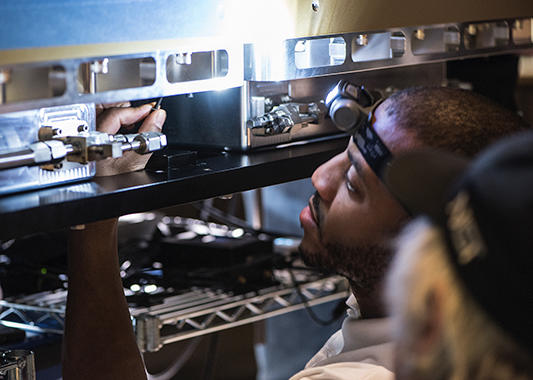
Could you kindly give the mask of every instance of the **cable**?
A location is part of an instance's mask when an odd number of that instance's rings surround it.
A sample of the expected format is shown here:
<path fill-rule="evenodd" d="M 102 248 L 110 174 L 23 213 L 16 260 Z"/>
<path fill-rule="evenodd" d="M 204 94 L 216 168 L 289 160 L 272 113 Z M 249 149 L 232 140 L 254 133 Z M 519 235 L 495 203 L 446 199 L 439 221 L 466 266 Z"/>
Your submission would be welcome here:
<path fill-rule="evenodd" d="M 338 306 L 340 305 L 344 305 L 344 302 L 338 303 L 340 304 L 334 309 L 332 317 L 328 320 L 324 320 L 317 316 L 315 312 L 313 311 L 311 306 L 309 305 L 307 300 L 301 291 L 300 287 L 300 283 L 296 280 L 295 276 L 291 268 L 287 268 L 296 291 L 301 299 L 305 309 L 312 320 L 316 323 L 322 326 L 327 326 L 333 323 L 338 320 L 346 308 L 343 306 L 342 309 Z M 341 309 L 342 313 L 339 313 L 339 309 Z"/>
<path fill-rule="evenodd" d="M 169 380 L 177 374 L 181 370 L 183 366 L 190 358 L 196 349 L 203 337 L 198 337 L 191 340 L 185 350 L 168 368 L 161 372 L 156 374 L 151 374 L 146 371 L 147 376 L 148 380 Z"/>
<path fill-rule="evenodd" d="M 216 333 L 211 335 L 210 340 L 210 344 L 206 355 L 206 359 L 203 376 L 203 380 L 212 380 L 214 377 L 214 373 L 216 356 L 218 345 L 218 333 Z"/>
<path fill-rule="evenodd" d="M 200 211 L 207 211 L 207 215 L 212 214 L 216 218 L 220 220 L 224 223 L 242 228 L 247 232 L 258 234 L 263 233 L 275 237 L 285 236 L 288 234 L 279 232 L 261 229 L 255 229 L 251 226 L 244 220 L 229 214 L 225 213 L 216 207 L 204 204 L 200 205 L 193 203 L 192 206 Z"/>

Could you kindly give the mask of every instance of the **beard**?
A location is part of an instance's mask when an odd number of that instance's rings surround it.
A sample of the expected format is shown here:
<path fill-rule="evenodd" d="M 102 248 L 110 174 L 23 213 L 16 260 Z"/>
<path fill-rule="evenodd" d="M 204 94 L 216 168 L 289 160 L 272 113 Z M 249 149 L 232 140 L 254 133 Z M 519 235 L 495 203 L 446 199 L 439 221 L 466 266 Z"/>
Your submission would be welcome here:
<path fill-rule="evenodd" d="M 324 242 L 322 227 L 323 216 L 321 212 L 320 204 L 322 200 L 317 190 L 311 200 L 312 206 L 318 231 L 318 237 L 319 243 L 312 249 L 307 249 L 302 245 L 299 246 L 300 255 L 307 266 L 318 268 L 322 271 L 340 274 L 348 279 L 354 292 L 370 294 L 376 290 L 382 283 L 384 279 L 392 257 L 392 249 L 384 244 L 372 243 L 365 244 L 360 242 L 355 242 L 350 244 L 339 242 Z"/>
<path fill-rule="evenodd" d="M 361 291 L 367 293 L 373 292 L 382 282 L 384 278 L 390 262 L 392 254 L 391 249 L 382 245 L 366 245 L 350 246 L 339 243 L 330 243 L 325 245 L 324 250 L 314 251 L 309 251 L 300 246 L 301 257 L 306 265 L 342 275 L 348 279 L 354 291 Z"/>

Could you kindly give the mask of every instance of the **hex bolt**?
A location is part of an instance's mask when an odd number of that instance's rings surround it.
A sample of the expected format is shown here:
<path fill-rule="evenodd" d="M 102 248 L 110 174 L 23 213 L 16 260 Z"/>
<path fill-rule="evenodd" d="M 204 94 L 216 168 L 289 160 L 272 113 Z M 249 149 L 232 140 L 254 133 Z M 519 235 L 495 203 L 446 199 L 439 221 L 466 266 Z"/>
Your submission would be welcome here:
<path fill-rule="evenodd" d="M 0 104 L 6 103 L 6 85 L 7 83 L 10 79 L 10 71 L 8 70 L 0 70 Z"/>
<path fill-rule="evenodd" d="M 368 44 L 368 35 L 366 34 L 361 34 L 356 37 L 356 44 L 359 46 L 367 46 Z"/>
<path fill-rule="evenodd" d="M 93 94 L 97 92 L 97 74 L 107 74 L 109 71 L 109 65 L 108 67 L 109 59 L 105 58 L 101 60 L 94 61 L 89 64 L 89 93 Z"/>
<path fill-rule="evenodd" d="M 0 69 L 0 84 L 4 84 L 8 82 L 10 78 L 10 71 L 6 69 Z"/>
<path fill-rule="evenodd" d="M 476 25 L 472 24 L 470 24 L 469 26 L 468 24 L 467 32 L 469 35 L 473 35 L 472 36 L 477 34 L 477 29 Z"/>
<path fill-rule="evenodd" d="M 175 56 L 175 62 L 180 65 L 191 65 L 192 63 L 192 54 L 189 52 L 183 52 L 181 53 L 177 53 Z"/>
<path fill-rule="evenodd" d="M 84 124 L 78 126 L 77 131 L 81 133 L 82 132 L 87 132 L 89 129 L 88 125 Z"/>

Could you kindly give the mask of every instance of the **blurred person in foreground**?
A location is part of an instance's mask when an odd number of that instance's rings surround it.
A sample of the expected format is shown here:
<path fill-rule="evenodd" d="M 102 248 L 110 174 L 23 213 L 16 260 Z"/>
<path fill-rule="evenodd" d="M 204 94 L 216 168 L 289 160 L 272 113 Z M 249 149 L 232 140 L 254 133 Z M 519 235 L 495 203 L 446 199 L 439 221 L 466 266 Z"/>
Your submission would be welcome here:
<path fill-rule="evenodd" d="M 295 380 L 330 379 L 404 380 L 441 379 L 533 379 L 533 318 L 533 233 L 533 131 L 514 136 L 491 147 L 470 164 L 467 160 L 448 153 L 426 150 L 401 154 L 388 165 L 383 176 L 387 188 L 412 216 L 420 215 L 405 227 L 397 240 L 397 247 L 386 284 L 386 294 L 391 316 L 394 341 L 394 372 L 370 360 L 338 362 L 304 370 L 291 379 Z"/>
<path fill-rule="evenodd" d="M 424 215 L 411 222 L 399 238 L 397 251 L 388 280 L 387 293 L 393 321 L 393 330 L 396 342 L 395 373 L 397 379 L 533 379 L 533 132 L 515 135 L 491 147 L 469 165 L 467 161 L 445 153 L 423 152 L 408 154 L 392 162 L 385 175 L 385 181 L 391 191 L 410 213 Z"/>

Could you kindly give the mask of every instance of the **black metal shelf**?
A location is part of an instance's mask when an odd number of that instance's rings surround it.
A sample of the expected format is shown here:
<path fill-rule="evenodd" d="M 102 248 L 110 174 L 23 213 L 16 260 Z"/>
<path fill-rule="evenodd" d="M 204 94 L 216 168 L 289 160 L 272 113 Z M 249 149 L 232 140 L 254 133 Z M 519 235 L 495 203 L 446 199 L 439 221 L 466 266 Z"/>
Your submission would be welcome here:
<path fill-rule="evenodd" d="M 220 153 L 202 156 L 200 154 L 194 163 L 160 173 L 141 171 L 108 177 L 100 177 L 84 182 L 12 195 L 0 198 L 0 240 L 27 235 L 36 232 L 49 232 L 72 225 L 81 224 L 131 213 L 142 212 L 267 186 L 309 177 L 316 167 L 344 149 L 347 142 L 346 137 L 294 146 L 248 153 Z"/>

